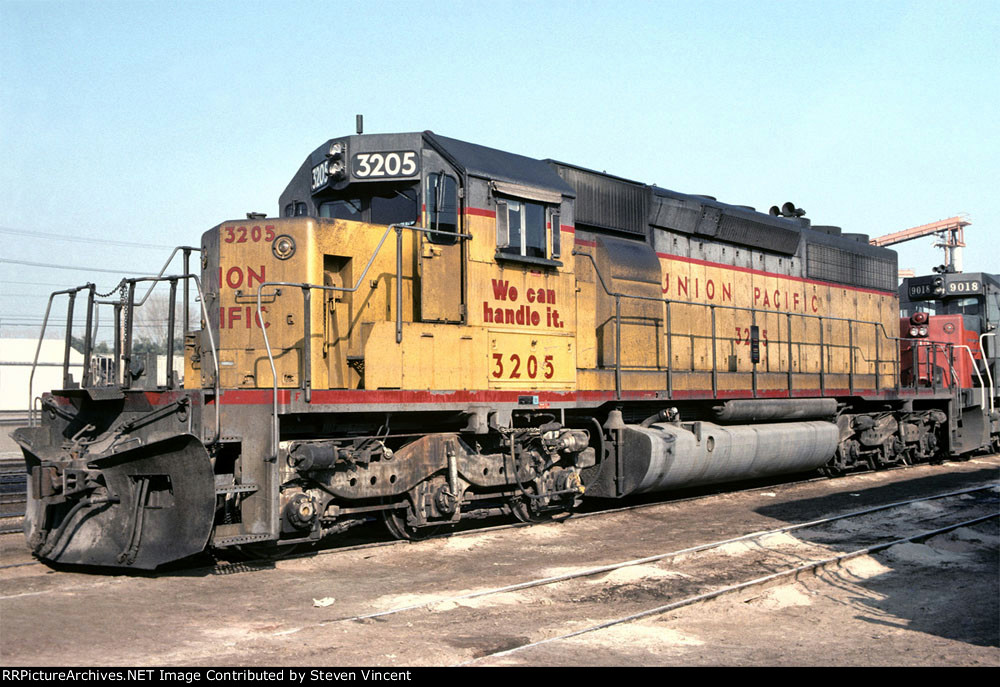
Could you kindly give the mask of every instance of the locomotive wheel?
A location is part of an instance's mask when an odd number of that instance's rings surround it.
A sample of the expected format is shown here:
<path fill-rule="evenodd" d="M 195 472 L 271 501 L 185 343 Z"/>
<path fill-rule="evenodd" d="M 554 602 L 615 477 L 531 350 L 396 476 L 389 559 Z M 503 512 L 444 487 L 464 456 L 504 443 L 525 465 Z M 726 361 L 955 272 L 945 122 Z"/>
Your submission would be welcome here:
<path fill-rule="evenodd" d="M 407 509 L 396 509 L 394 510 L 383 511 L 383 518 L 388 530 L 393 537 L 400 540 L 419 541 L 432 537 L 442 529 L 442 525 L 416 528 L 407 524 Z"/>
<path fill-rule="evenodd" d="M 516 497 L 510 500 L 510 505 L 512 513 L 518 521 L 526 523 L 538 523 L 550 521 L 552 518 L 552 512 L 545 512 L 539 513 L 532 510 L 529 499 L 522 497 Z"/>

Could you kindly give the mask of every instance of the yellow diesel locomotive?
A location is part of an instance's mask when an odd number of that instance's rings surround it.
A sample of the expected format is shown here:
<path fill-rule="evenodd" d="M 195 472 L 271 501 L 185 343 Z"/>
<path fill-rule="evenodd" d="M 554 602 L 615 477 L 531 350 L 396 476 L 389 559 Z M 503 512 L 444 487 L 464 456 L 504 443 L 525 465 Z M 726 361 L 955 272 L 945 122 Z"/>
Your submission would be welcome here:
<path fill-rule="evenodd" d="M 200 259 L 200 270 L 124 280 L 120 294 L 104 301 L 91 284 L 52 295 L 70 298 L 69 345 L 73 300 L 86 296 L 88 319 L 99 305 L 115 309 L 116 355 L 98 367 L 89 323 L 84 334 L 84 374 L 40 398 L 40 423 L 15 431 L 30 475 L 25 531 L 36 556 L 50 562 L 149 569 L 213 548 L 310 543 L 379 517 L 396 537 L 419 537 L 431 527 L 502 512 L 530 521 L 577 505 L 582 497 L 619 498 L 635 494 L 821 468 L 839 470 L 908 462 L 987 446 L 997 418 L 947 377 L 921 388 L 901 388 L 896 254 L 831 226 L 815 226 L 790 202 L 766 213 L 548 160 L 538 160 L 429 133 L 345 136 L 327 141 L 309 155 L 279 198 L 279 216 L 227 221 L 204 233 L 200 246 L 178 249 Z M 149 284 L 197 295 L 200 329 L 170 307 L 170 348 L 177 328 L 184 331 L 183 383 L 168 350 L 166 383 L 157 384 L 154 364 L 133 352 L 133 322 Z M 955 419 L 978 411 L 978 434 Z"/>

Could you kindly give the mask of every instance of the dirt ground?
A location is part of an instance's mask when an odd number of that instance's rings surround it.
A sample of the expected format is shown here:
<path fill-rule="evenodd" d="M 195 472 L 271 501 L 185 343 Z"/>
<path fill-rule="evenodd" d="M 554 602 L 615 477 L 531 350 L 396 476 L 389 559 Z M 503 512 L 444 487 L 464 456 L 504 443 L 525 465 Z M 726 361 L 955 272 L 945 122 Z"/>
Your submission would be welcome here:
<path fill-rule="evenodd" d="M 425 666 L 429 665 L 632 666 L 918 666 L 1000 666 L 1000 534 L 996 520 L 938 536 L 921 544 L 906 544 L 786 583 L 725 596 L 706 603 L 496 657 L 490 654 L 656 606 L 699 582 L 679 560 L 636 566 L 567 583 L 460 601 L 450 596 L 678 549 L 883 503 L 998 481 L 1000 456 L 975 460 L 719 495 L 524 529 L 508 529 L 392 547 L 359 549 L 219 571 L 200 569 L 145 576 L 79 574 L 34 566 L 6 569 L 0 577 L 0 662 L 4 665 L 138 665 Z M 764 547 L 730 545 L 700 561 L 702 571 L 767 574 L 776 560 L 793 561 L 820 547 L 842 553 L 836 530 L 821 535 L 801 530 L 769 540 Z M 893 518 L 934 526 L 940 506 L 922 503 Z M 347 621 L 354 616 L 420 603 L 429 605 L 387 617 Z M 996 513 L 1000 500 L 996 489 L 978 500 L 976 507 Z M 863 527 L 891 532 L 892 517 L 842 527 Z M 0 563 L 24 554 L 6 538 L 0 551 Z"/>
<path fill-rule="evenodd" d="M 854 559 L 816 576 L 806 575 L 794 583 L 747 591 L 657 617 L 638 621 L 481 662 L 485 665 L 826 666 L 1000 666 L 997 537 L 995 531 L 961 530 L 918 544 L 899 545 L 882 554 Z"/>

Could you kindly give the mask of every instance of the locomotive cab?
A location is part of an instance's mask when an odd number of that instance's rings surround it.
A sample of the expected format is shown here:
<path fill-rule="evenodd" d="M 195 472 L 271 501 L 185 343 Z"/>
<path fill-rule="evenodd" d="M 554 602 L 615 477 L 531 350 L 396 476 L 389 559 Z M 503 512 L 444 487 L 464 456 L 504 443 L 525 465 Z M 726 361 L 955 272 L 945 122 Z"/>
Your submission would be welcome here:
<path fill-rule="evenodd" d="M 962 389 L 990 388 L 991 393 L 998 374 L 998 345 L 996 333 L 1000 324 L 1000 283 L 995 275 L 984 273 L 947 273 L 906 279 L 900 286 L 901 312 L 901 337 L 909 340 L 902 343 L 903 366 L 903 384 L 938 385 L 952 373 Z M 951 363 L 947 362 L 948 346 L 954 349 Z"/>

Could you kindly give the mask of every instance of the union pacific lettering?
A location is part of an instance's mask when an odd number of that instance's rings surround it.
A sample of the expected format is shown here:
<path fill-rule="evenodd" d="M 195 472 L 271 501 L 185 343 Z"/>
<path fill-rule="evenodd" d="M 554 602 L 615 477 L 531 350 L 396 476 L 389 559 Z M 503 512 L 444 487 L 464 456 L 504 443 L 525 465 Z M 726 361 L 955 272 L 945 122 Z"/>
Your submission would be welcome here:
<path fill-rule="evenodd" d="M 483 301 L 483 323 L 535 327 L 564 328 L 565 324 L 556 308 L 556 293 L 554 289 L 540 288 L 528 288 L 524 295 L 528 303 L 516 304 L 520 296 L 519 291 L 506 280 L 492 279 L 492 288 L 495 302 Z M 532 306 L 536 305 L 545 305 L 544 310 Z"/>
<path fill-rule="evenodd" d="M 676 276 L 676 293 L 679 297 L 694 298 L 701 298 L 703 293 L 708 300 L 715 301 L 718 294 L 720 302 L 733 302 L 731 282 L 720 283 L 718 288 L 714 279 L 706 279 L 702 289 L 701 278 L 696 278 L 692 281 L 690 277 Z M 661 291 L 665 294 L 670 294 L 671 276 L 668 272 L 664 277 L 664 286 Z"/>
<path fill-rule="evenodd" d="M 220 291 L 227 288 L 232 290 L 245 288 L 248 292 L 266 281 L 266 266 L 262 264 L 257 270 L 248 265 L 244 267 L 239 266 L 219 267 L 219 279 Z M 261 321 L 256 312 L 256 306 L 233 305 L 235 306 L 220 306 L 219 310 L 220 320 L 220 329 L 230 329 L 243 326 L 248 329 L 254 326 L 261 328 Z M 266 314 L 268 309 L 262 306 L 261 311 Z M 270 322 L 266 322 L 262 325 L 266 328 L 270 326 Z"/>
<path fill-rule="evenodd" d="M 718 264 L 694 262 L 716 272 L 714 278 L 684 276 L 670 273 L 669 259 L 661 255 L 664 270 L 663 295 L 679 300 L 703 301 L 741 305 L 746 299 L 740 298 L 741 303 L 735 303 L 733 283 L 717 273 L 734 272 L 749 273 L 756 276 L 754 272 L 739 268 L 729 268 Z M 752 297 L 753 307 L 759 309 L 813 314 L 819 313 L 823 298 L 808 289 L 806 284 L 797 284 L 796 278 L 785 278 L 777 274 L 767 274 L 760 277 L 777 280 L 780 286 L 776 288 L 750 284 L 736 291 L 738 296 Z"/>
<path fill-rule="evenodd" d="M 238 289 L 242 287 L 245 281 L 248 289 L 266 282 L 266 266 L 262 264 L 257 271 L 251 266 L 242 267 L 238 266 L 233 266 L 226 268 L 219 266 L 219 280 L 220 288 L 226 286 L 231 289 Z M 222 280 L 225 275 L 225 281 Z"/>

